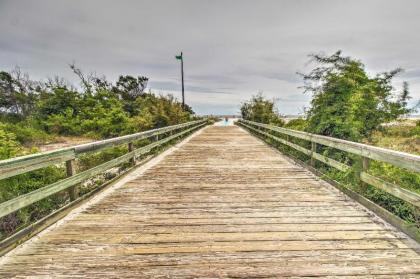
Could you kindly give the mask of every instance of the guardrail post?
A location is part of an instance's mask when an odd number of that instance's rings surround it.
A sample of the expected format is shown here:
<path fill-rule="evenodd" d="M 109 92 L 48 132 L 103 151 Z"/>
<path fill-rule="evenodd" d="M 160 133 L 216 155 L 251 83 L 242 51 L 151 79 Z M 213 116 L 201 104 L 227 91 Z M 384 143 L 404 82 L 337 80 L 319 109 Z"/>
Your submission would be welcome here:
<path fill-rule="evenodd" d="M 134 146 L 133 142 L 129 142 L 128 145 L 128 152 L 130 152 L 134 151 Z M 136 165 L 135 164 L 135 155 L 133 155 L 133 156 L 129 161 L 132 166 Z"/>
<path fill-rule="evenodd" d="M 311 154 L 310 165 L 313 167 L 315 167 L 315 162 L 316 162 L 314 157 L 314 153 L 316 153 L 316 146 L 317 144 L 315 142 L 311 141 Z"/>
<path fill-rule="evenodd" d="M 75 159 L 71 159 L 71 160 L 66 161 L 66 166 L 67 178 L 76 174 Z M 70 201 L 74 201 L 78 196 L 77 189 L 77 185 L 74 185 L 68 189 L 69 197 L 70 197 Z"/>
<path fill-rule="evenodd" d="M 360 172 L 358 173 L 358 177 L 360 180 L 361 189 L 364 193 L 366 191 L 368 184 L 362 181 L 361 177 L 361 173 L 363 172 L 367 172 L 369 167 L 370 159 L 366 157 L 361 157 L 362 168 Z"/>

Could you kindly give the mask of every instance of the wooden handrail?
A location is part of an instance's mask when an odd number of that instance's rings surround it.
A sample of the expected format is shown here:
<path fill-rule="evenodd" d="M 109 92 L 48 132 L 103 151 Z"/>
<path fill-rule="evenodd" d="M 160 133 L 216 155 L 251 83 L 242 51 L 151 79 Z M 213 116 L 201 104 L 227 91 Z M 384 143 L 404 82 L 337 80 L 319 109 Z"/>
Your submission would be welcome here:
<path fill-rule="evenodd" d="M 374 186 L 417 207 L 420 207 L 420 196 L 419 194 L 373 176 L 367 173 L 369 163 L 369 159 L 371 159 L 391 164 L 397 167 L 404 168 L 411 171 L 420 172 L 420 156 L 416 155 L 363 144 L 330 137 L 313 134 L 255 122 L 241 119 L 237 123 L 244 127 L 297 150 L 311 157 L 311 165 L 314 166 L 314 160 L 320 161 L 341 171 L 350 171 L 351 167 L 345 164 L 332 159 L 316 152 L 316 144 L 320 144 L 353 154 L 360 156 L 362 163 L 362 170 L 357 171 L 361 182 Z M 266 131 L 276 132 L 285 135 L 305 140 L 311 142 L 311 150 L 299 145 L 273 135 Z"/>
<path fill-rule="evenodd" d="M 67 164 L 68 177 L 46 186 L 4 202 L 0 204 L 0 218 L 63 190 L 71 190 L 71 199 L 74 200 L 77 196 L 74 186 L 83 181 L 101 173 L 113 167 L 125 162 L 130 162 L 135 165 L 135 159 L 140 156 L 149 152 L 154 148 L 159 146 L 207 124 L 207 120 L 205 119 L 148 131 L 131 135 L 86 144 L 53 151 L 26 156 L 0 161 L 1 178 L 8 177 L 40 168 L 36 163 L 40 163 L 42 167 L 66 161 L 67 163 L 72 162 L 75 158 L 76 154 L 84 153 L 103 148 L 107 146 L 129 143 L 129 152 L 123 155 L 87 170 L 76 174 L 74 167 L 68 167 L 73 164 Z M 169 132 L 173 133 L 171 135 L 142 147 L 134 149 L 132 142 L 141 139 Z M 184 129 L 176 134 L 172 132 L 179 129 Z M 16 169 L 20 164 L 23 170 Z"/>
<path fill-rule="evenodd" d="M 118 145 L 155 136 L 161 134 L 188 127 L 205 121 L 207 120 L 198 120 L 176 125 L 165 127 L 119 137 L 98 141 L 50 151 L 37 153 L 19 157 L 2 160 L 0 162 L 0 179 L 3 179 L 45 167 L 76 158 L 76 156 L 83 153 L 95 151 L 106 147 Z"/>
<path fill-rule="evenodd" d="M 403 152 L 396 151 L 379 147 L 349 141 L 305 132 L 288 129 L 271 125 L 263 124 L 241 119 L 239 122 L 247 123 L 254 126 L 260 127 L 280 133 L 320 144 L 331 147 L 354 154 L 375 160 L 385 162 L 403 168 L 417 172 L 420 172 L 420 156 Z"/>

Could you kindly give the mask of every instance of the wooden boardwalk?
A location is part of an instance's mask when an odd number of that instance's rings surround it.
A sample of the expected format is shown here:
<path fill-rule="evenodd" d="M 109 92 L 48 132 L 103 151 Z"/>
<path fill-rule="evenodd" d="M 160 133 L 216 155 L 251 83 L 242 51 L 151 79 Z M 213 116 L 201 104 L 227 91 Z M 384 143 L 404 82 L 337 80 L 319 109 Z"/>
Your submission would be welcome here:
<path fill-rule="evenodd" d="M 224 127 L 209 126 L 201 131 L 140 176 L 114 189 L 60 222 L 7 255 L 0 262 L 0 278 L 18 277 L 45 278 L 80 277 L 87 278 L 225 278 L 327 276 L 396 278 L 420 278 L 420 259 L 417 244 L 329 185 L 236 126 Z"/>

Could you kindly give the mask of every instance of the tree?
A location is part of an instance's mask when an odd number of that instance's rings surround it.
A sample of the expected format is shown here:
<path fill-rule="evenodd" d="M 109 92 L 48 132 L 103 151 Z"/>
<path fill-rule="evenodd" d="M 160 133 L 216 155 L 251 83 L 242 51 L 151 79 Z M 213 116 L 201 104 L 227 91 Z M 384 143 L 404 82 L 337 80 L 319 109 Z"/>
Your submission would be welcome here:
<path fill-rule="evenodd" d="M 18 110 L 17 103 L 15 99 L 15 85 L 12 75 L 7 72 L 1 71 L 0 74 L 0 108 L 2 112 L 16 112 L 17 114 Z"/>
<path fill-rule="evenodd" d="M 111 88 L 111 84 L 109 83 L 104 75 L 100 76 L 99 76 L 94 72 L 90 72 L 87 74 L 83 73 L 81 69 L 77 67 L 74 61 L 71 65 L 70 63 L 69 66 L 75 75 L 77 75 L 80 80 L 81 85 L 85 91 L 84 93 L 87 94 L 93 94 L 98 91 L 103 90 L 110 90 Z"/>
<path fill-rule="evenodd" d="M 41 120 L 53 114 L 59 114 L 69 109 L 73 111 L 72 115 L 76 115 L 80 110 L 80 106 L 81 96 L 79 92 L 72 90 L 70 90 L 65 87 L 56 87 L 50 92 L 43 92 L 40 97 L 40 101 L 38 103 L 38 116 Z"/>
<path fill-rule="evenodd" d="M 148 78 L 143 76 L 139 76 L 136 78 L 129 75 L 121 76 L 123 75 L 121 75 L 116 83 L 116 86 L 112 89 L 124 100 L 134 100 L 143 93 L 147 86 L 148 80 Z"/>
<path fill-rule="evenodd" d="M 4 71 L 0 71 L 0 112 L 7 114 L 12 114 L 21 117 L 25 117 L 29 115 L 33 110 L 35 106 L 37 100 L 38 94 L 37 89 L 39 89 L 39 84 L 36 82 L 30 80 L 28 75 L 21 72 L 17 66 L 14 70 L 9 73 Z"/>
<path fill-rule="evenodd" d="M 355 141 L 359 141 L 363 138 L 370 136 L 373 131 L 378 129 L 380 124 L 394 120 L 410 111 L 407 107 L 407 101 L 409 97 L 408 86 L 405 82 L 401 94 L 395 94 L 392 80 L 402 69 L 398 69 L 378 74 L 374 77 L 369 77 L 366 72 L 365 67 L 360 61 L 342 56 L 340 50 L 330 56 L 316 55 L 310 56 L 317 65 L 309 74 L 302 74 L 304 81 L 304 92 L 310 92 L 313 96 L 310 108 L 307 112 L 308 125 L 307 131 L 319 134 Z"/>
<path fill-rule="evenodd" d="M 271 124 L 280 126 L 284 126 L 284 121 L 280 117 L 280 116 L 275 107 L 274 100 L 269 100 L 265 98 L 260 92 L 258 95 L 252 96 L 251 100 L 242 104 L 241 109 L 241 114 L 243 119 L 244 119 L 261 123 Z"/>
<path fill-rule="evenodd" d="M 136 78 L 129 75 L 121 75 L 116 83 L 112 88 L 112 92 L 117 95 L 120 100 L 124 103 L 124 110 L 128 112 L 132 116 L 138 114 L 141 108 L 135 105 L 135 100 L 143 95 L 148 82 L 148 78 L 143 76 L 139 76 Z"/>

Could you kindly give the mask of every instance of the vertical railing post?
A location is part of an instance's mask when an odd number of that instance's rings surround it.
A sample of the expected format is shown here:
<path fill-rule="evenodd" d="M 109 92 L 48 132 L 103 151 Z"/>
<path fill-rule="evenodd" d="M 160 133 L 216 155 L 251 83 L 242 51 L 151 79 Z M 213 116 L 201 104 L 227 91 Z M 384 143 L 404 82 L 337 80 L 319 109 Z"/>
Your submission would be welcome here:
<path fill-rule="evenodd" d="M 358 178 L 360 179 L 360 183 L 362 192 L 366 192 L 367 187 L 367 183 L 363 182 L 361 177 L 361 173 L 363 172 L 367 172 L 369 167 L 370 161 L 370 159 L 366 157 L 361 157 L 361 162 L 362 166 L 361 170 L 358 174 Z"/>
<path fill-rule="evenodd" d="M 133 142 L 129 142 L 128 145 L 128 152 L 130 152 L 134 151 L 134 146 Z M 132 166 L 136 165 L 135 164 L 135 155 L 134 153 L 132 159 L 131 157 L 129 161 Z"/>
<path fill-rule="evenodd" d="M 314 153 L 316 153 L 316 142 L 311 141 L 311 154 L 310 165 L 313 167 L 315 167 L 315 162 L 316 162 L 314 157 Z"/>
<path fill-rule="evenodd" d="M 70 177 L 76 174 L 75 158 L 70 160 L 66 161 L 66 169 L 67 177 Z M 78 196 L 77 185 L 74 185 L 68 189 L 69 197 L 70 197 L 70 201 L 72 201 L 76 200 Z"/>

